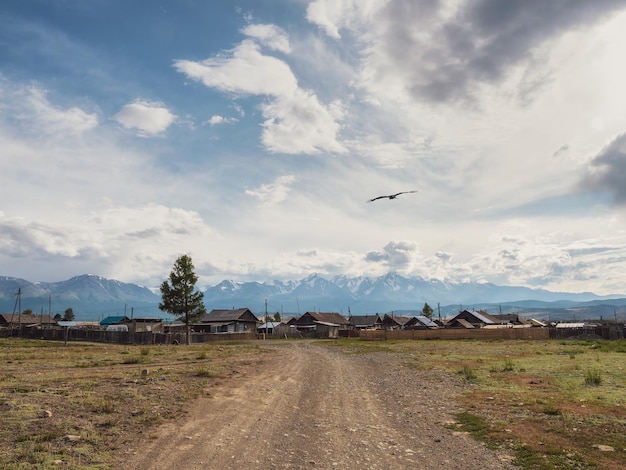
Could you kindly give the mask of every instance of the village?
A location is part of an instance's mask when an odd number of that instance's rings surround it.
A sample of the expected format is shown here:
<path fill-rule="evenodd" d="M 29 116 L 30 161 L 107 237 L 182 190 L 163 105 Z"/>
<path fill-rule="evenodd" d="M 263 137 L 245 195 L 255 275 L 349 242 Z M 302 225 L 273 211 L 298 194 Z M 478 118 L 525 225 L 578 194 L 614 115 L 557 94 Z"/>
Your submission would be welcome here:
<path fill-rule="evenodd" d="M 280 338 L 359 338 L 363 340 L 412 339 L 547 339 L 551 338 L 602 339 L 613 340 L 625 338 L 625 324 L 598 321 L 592 322 L 546 322 L 533 319 L 525 319 L 517 314 L 489 314 L 485 311 L 464 309 L 450 319 L 439 319 L 424 315 L 402 316 L 394 313 L 344 316 L 336 312 L 318 312 L 308 311 L 301 315 L 283 319 L 278 315 L 257 316 L 248 308 L 214 309 L 203 315 L 190 324 L 188 340 L 187 325 L 179 320 L 170 322 L 160 318 L 143 318 L 124 315 L 109 316 L 97 322 L 66 321 L 43 314 L 0 314 L 0 337 L 12 336 L 69 341 L 89 341 L 146 344 L 179 344 L 183 342 L 198 343 L 220 340 L 246 340 Z"/>

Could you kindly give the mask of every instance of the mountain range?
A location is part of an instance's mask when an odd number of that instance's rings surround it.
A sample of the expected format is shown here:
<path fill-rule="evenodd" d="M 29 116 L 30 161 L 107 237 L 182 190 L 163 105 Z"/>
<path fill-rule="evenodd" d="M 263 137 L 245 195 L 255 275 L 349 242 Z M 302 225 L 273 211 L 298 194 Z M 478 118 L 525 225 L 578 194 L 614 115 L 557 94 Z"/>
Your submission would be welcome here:
<path fill-rule="evenodd" d="M 590 292 L 576 293 L 555 292 L 539 289 L 471 282 L 457 283 L 423 279 L 419 277 L 405 277 L 396 273 L 390 273 L 379 277 L 354 277 L 338 276 L 330 279 L 314 274 L 298 281 L 240 282 L 225 280 L 204 290 L 204 300 L 208 309 L 249 308 L 261 318 L 266 311 L 272 315 L 277 312 L 284 316 L 298 315 L 308 311 L 336 311 L 346 316 L 379 313 L 413 314 L 420 312 L 425 303 L 429 303 L 437 315 L 448 318 L 464 308 L 484 309 L 490 313 L 521 313 L 539 318 L 567 315 L 571 318 L 611 318 L 626 315 L 626 294 L 600 296 Z M 77 320 L 93 320 L 112 315 L 172 318 L 158 309 L 160 294 L 146 287 L 104 278 L 96 275 L 81 275 L 61 282 L 33 282 L 13 277 L 0 276 L 0 313 L 10 313 L 30 309 L 34 313 L 62 313 L 68 308 L 72 308 Z"/>

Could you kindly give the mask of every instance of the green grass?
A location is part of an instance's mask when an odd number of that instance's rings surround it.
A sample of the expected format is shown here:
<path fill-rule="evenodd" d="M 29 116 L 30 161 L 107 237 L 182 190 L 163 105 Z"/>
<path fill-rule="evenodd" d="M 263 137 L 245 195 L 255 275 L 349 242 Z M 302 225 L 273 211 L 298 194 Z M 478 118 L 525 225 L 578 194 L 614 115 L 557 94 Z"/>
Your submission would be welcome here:
<path fill-rule="evenodd" d="M 590 385 L 598 386 L 602 384 L 602 372 L 599 368 L 595 367 L 596 368 L 591 368 L 586 370 L 585 377 L 585 384 Z"/>

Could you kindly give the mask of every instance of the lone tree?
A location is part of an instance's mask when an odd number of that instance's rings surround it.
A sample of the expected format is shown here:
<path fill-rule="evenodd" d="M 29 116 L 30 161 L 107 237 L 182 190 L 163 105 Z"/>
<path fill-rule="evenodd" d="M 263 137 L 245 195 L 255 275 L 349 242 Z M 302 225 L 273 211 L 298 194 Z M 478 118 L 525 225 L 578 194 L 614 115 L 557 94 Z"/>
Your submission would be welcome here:
<path fill-rule="evenodd" d="M 433 312 L 433 308 L 428 305 L 430 304 L 426 303 L 425 303 L 423 308 L 422 310 L 422 314 L 426 317 L 430 319 L 432 319 Z"/>
<path fill-rule="evenodd" d="M 195 319 L 206 313 L 206 308 L 203 302 L 203 298 L 204 294 L 196 289 L 195 285 L 198 279 L 197 275 L 194 272 L 194 267 L 190 256 L 186 255 L 182 255 L 176 261 L 172 271 L 169 276 L 169 281 L 164 281 L 160 288 L 162 296 L 162 301 L 159 305 L 159 309 L 176 316 L 186 324 L 187 336 L 186 343 L 190 345 L 190 323 Z"/>
<path fill-rule="evenodd" d="M 64 312 L 63 320 L 66 321 L 72 321 L 75 319 L 75 315 L 72 308 L 67 308 Z"/>

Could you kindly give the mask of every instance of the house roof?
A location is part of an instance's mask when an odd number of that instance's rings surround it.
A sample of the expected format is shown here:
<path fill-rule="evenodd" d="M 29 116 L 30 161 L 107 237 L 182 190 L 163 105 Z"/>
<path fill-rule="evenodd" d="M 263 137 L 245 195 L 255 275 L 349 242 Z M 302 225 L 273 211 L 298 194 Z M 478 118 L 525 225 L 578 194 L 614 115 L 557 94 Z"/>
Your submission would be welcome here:
<path fill-rule="evenodd" d="M 377 324 L 382 322 L 382 320 L 378 314 L 373 315 L 351 316 L 349 319 L 351 325 L 358 326 L 369 326 Z"/>
<path fill-rule="evenodd" d="M 472 316 L 481 323 L 487 325 L 500 323 L 498 320 L 485 312 L 481 311 L 471 311 L 466 309 L 458 314 L 454 319 L 460 316 L 466 315 Z"/>
<path fill-rule="evenodd" d="M 457 323 L 464 327 L 468 329 L 473 329 L 474 327 L 471 323 L 464 319 L 460 318 L 456 319 L 454 319 L 448 324 L 452 324 Z"/>
<path fill-rule="evenodd" d="M 225 310 L 215 309 L 204 315 L 200 319 L 198 323 L 232 322 L 233 321 L 249 321 L 259 322 L 258 318 L 247 308 L 243 308 L 241 309 L 235 309 Z"/>
<path fill-rule="evenodd" d="M 100 321 L 99 325 L 103 326 L 107 326 L 115 324 L 117 324 L 129 321 L 128 317 L 124 315 L 120 316 L 109 316 Z"/>
<path fill-rule="evenodd" d="M 568 329 L 583 328 L 585 327 L 585 323 L 579 322 L 565 322 L 563 323 L 558 323 L 556 326 L 557 329 Z"/>
<path fill-rule="evenodd" d="M 300 325 L 304 324 L 308 324 L 308 319 L 311 318 L 313 322 L 323 322 L 335 324 L 340 325 L 349 325 L 349 320 L 348 320 L 340 314 L 335 312 L 307 312 L 301 317 L 300 317 L 296 323 Z"/>
<path fill-rule="evenodd" d="M 320 321 L 315 321 L 314 323 L 317 325 L 321 325 L 331 327 L 339 327 L 340 325 L 335 323 Z"/>
<path fill-rule="evenodd" d="M 387 314 L 385 314 L 385 315 L 382 322 L 387 325 L 391 323 L 391 324 L 395 324 L 399 326 L 401 326 L 410 321 L 411 317 L 405 316 L 396 316 L 398 315 L 391 316 Z"/>
<path fill-rule="evenodd" d="M 0 324 L 11 324 L 15 325 L 20 324 L 24 325 L 35 324 L 42 324 L 55 323 L 55 321 L 51 320 L 50 316 L 46 314 L 42 315 L 26 314 L 0 314 Z"/>
<path fill-rule="evenodd" d="M 411 325 L 418 323 L 425 326 L 430 327 L 438 327 L 439 325 L 427 317 L 425 316 L 419 315 L 411 318 L 407 323 Z"/>

